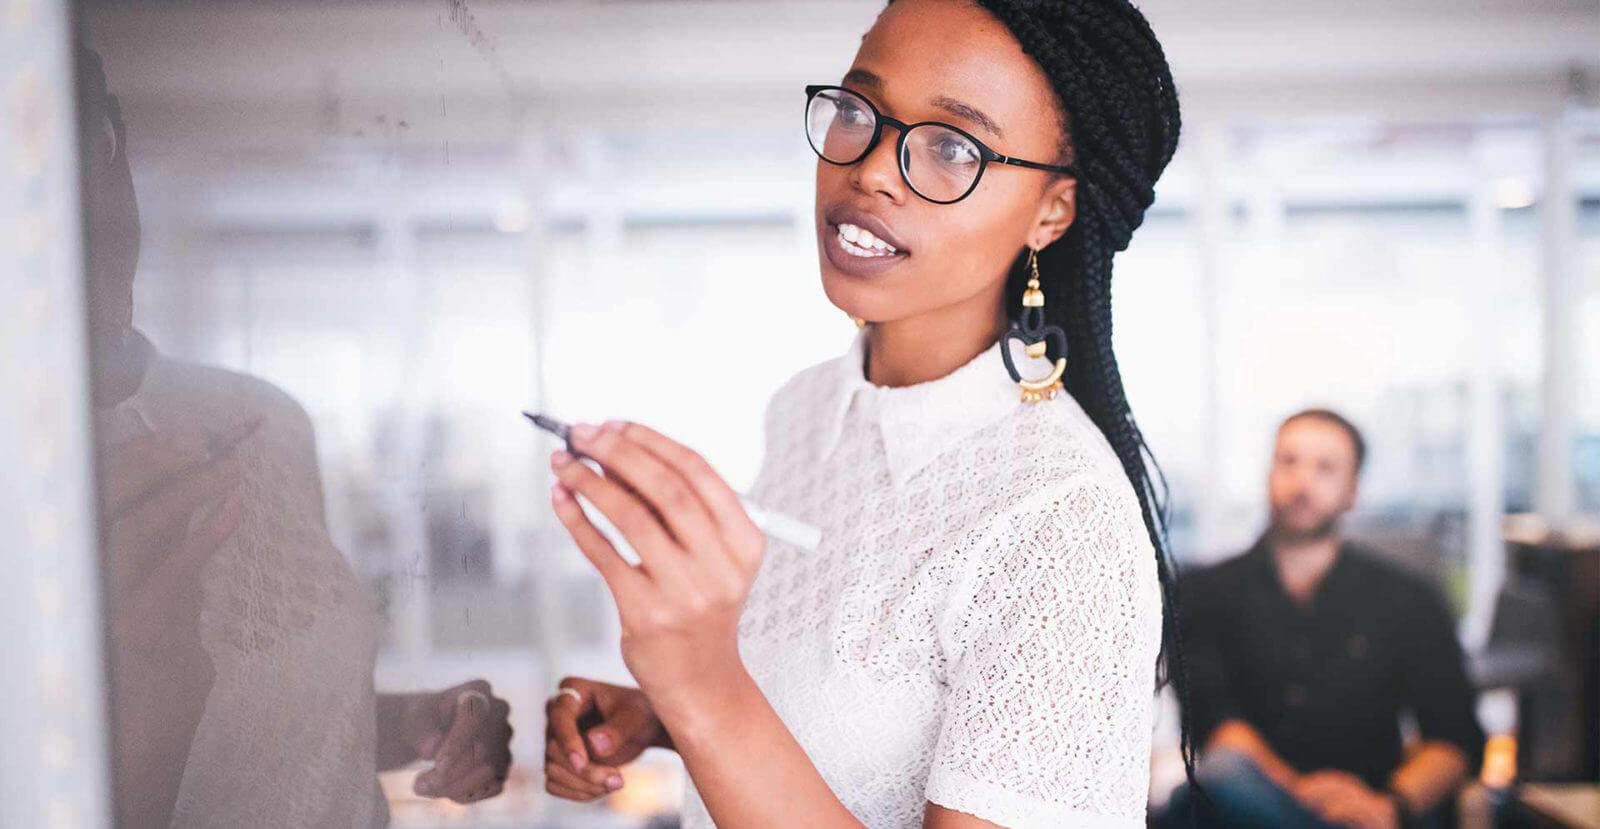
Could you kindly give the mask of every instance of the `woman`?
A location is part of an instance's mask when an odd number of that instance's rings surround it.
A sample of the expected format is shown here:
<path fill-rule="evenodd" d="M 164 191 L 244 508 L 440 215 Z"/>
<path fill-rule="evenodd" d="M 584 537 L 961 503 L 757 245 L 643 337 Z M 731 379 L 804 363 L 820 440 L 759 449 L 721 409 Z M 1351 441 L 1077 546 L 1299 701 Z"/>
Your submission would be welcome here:
<path fill-rule="evenodd" d="M 726 484 L 693 452 L 637 423 L 576 430 L 572 446 L 597 461 L 604 474 L 555 452 L 554 511 L 615 594 L 622 619 L 622 654 L 639 690 L 568 678 L 548 704 L 547 791 L 582 801 L 621 787 L 620 767 L 651 745 L 676 749 L 693 780 L 684 810 L 686 827 L 1143 826 L 1153 704 L 1167 574 L 1156 499 L 1110 346 L 1111 253 L 1126 246 L 1176 145 L 1179 117 L 1170 72 L 1146 21 L 1124 0 L 897 0 L 874 22 L 840 87 L 808 87 L 807 132 L 819 156 L 816 205 L 823 288 L 832 302 L 865 325 L 844 356 L 800 372 L 773 397 L 766 415 L 766 452 L 752 498 L 824 528 L 815 553 L 761 537 Z M 574 493 L 608 516 L 642 558 L 630 567 L 588 520 Z M 1067 395 L 1053 393 L 1063 357 Z"/>

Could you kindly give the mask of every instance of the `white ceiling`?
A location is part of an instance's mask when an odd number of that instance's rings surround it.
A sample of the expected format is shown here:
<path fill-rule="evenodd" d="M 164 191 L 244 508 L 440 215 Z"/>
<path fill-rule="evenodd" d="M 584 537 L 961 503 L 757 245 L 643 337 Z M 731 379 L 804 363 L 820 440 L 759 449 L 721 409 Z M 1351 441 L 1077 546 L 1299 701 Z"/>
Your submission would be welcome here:
<path fill-rule="evenodd" d="M 754 123 L 788 124 L 800 99 L 801 84 L 837 77 L 849 63 L 858 37 L 881 7 L 881 0 L 562 0 L 558 2 L 409 1 L 403 2 L 327 2 L 88 3 L 84 19 L 92 43 L 105 57 L 112 84 L 130 110 L 145 115 L 140 134 L 181 143 L 184 136 L 275 146 L 305 137 L 456 139 L 461 147 L 511 140 L 521 113 L 553 129 L 725 123 L 732 108 Z M 1577 97 L 1594 106 L 1600 88 L 1600 0 L 1150 0 L 1142 4 L 1169 53 L 1190 120 L 1239 114 L 1266 116 L 1362 113 L 1394 118 L 1449 119 L 1547 111 Z"/>

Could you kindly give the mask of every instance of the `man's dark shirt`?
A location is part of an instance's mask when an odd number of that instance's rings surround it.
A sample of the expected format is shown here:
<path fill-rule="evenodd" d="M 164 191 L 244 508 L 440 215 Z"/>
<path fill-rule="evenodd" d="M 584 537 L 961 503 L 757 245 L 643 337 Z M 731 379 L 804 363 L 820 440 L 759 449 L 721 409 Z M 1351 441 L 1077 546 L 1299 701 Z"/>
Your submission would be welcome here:
<path fill-rule="evenodd" d="M 1475 694 L 1466 676 L 1463 655 L 1441 593 L 1418 577 L 1350 543 L 1343 544 L 1308 606 L 1298 606 L 1282 587 L 1270 550 L 1263 540 L 1246 553 L 1186 578 L 1181 593 L 1183 650 L 1188 673 L 1195 743 L 1201 747 L 1222 721 L 1239 718 L 1256 728 L 1278 755 L 1302 773 L 1331 768 L 1350 772 L 1383 789 L 1402 760 L 1401 712 L 1413 711 L 1423 738 L 1459 745 L 1475 769 L 1485 740 L 1475 717 Z"/>

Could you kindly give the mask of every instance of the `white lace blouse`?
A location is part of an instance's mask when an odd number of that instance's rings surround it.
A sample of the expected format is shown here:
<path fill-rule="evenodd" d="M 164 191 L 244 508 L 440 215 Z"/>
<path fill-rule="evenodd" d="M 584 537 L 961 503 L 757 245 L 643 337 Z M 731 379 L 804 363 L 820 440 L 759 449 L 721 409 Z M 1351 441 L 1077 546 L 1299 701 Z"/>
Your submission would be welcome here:
<path fill-rule="evenodd" d="M 751 495 L 758 502 L 823 527 L 823 541 L 814 554 L 771 540 L 740 623 L 740 650 L 752 676 L 838 798 L 869 828 L 921 827 L 926 800 L 1009 827 L 1143 827 L 1145 812 L 1162 607 L 1154 555 L 1133 490 L 1106 440 L 1070 395 L 1026 405 L 1004 368 L 998 343 L 943 378 L 899 388 L 874 386 L 864 378 L 864 336 L 858 333 L 846 354 L 799 372 L 773 396 L 767 409 L 764 459 Z M 691 782 L 683 804 L 685 829 L 713 826 Z M 1013 351 L 1024 376 L 1043 376 L 1049 364 Z"/>
<path fill-rule="evenodd" d="M 377 645 L 377 615 L 354 573 L 327 534 L 311 421 L 294 399 L 262 380 L 225 370 L 174 361 L 152 352 L 142 385 L 133 396 L 97 414 L 97 439 L 109 446 L 143 431 L 194 430 L 231 435 L 258 418 L 261 426 L 235 450 L 243 462 L 244 507 L 240 527 L 205 567 L 200 622 L 202 644 L 215 666 L 215 680 L 193 739 L 170 825 L 171 829 L 226 827 L 238 829 L 362 829 L 387 825 L 389 816 L 376 773 L 373 668 Z"/>

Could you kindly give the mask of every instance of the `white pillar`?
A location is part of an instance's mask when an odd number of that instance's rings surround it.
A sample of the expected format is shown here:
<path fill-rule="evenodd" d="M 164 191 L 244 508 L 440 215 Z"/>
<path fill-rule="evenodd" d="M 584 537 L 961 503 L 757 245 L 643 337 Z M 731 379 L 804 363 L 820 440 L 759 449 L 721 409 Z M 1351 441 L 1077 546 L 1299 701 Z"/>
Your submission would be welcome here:
<path fill-rule="evenodd" d="M 1570 517 L 1576 508 L 1576 486 L 1573 464 L 1578 398 L 1576 386 L 1580 368 L 1577 347 L 1576 315 L 1579 296 L 1575 279 L 1576 201 L 1572 180 L 1573 130 L 1566 112 L 1549 113 L 1543 123 L 1544 178 L 1539 207 L 1541 230 L 1541 270 L 1543 279 L 1544 365 L 1542 390 L 1543 412 L 1538 442 L 1536 508 L 1546 519 L 1557 522 Z"/>
<path fill-rule="evenodd" d="M 67 3 L 59 0 L 12 3 L 0 31 L 0 350 L 0 502 L 0 666 L 0 735 L 0 827 L 102 827 L 110 823 L 100 592 L 84 342 L 83 267 L 77 140 L 72 68 L 74 57 Z"/>
<path fill-rule="evenodd" d="M 1468 207 L 1473 268 L 1465 275 L 1474 345 L 1469 376 L 1469 403 L 1466 440 L 1468 504 L 1466 547 L 1470 598 L 1463 633 L 1468 646 L 1479 647 L 1486 640 L 1496 597 L 1504 578 L 1505 558 L 1502 525 L 1504 510 L 1504 427 L 1500 396 L 1501 383 L 1500 348 L 1496 338 L 1487 334 L 1500 328 L 1502 321 L 1501 214 L 1495 201 L 1493 172 L 1487 147 L 1479 147 L 1469 180 Z"/>
<path fill-rule="evenodd" d="M 1219 331 L 1220 286 L 1224 279 L 1224 241 L 1227 234 L 1231 204 L 1223 176 L 1227 163 L 1227 129 L 1224 123 L 1206 122 L 1193 129 L 1196 151 L 1197 185 L 1193 210 L 1198 253 L 1202 359 L 1204 376 L 1201 397 L 1197 407 L 1203 451 L 1202 469 L 1195 489 L 1196 541 L 1196 562 L 1205 563 L 1224 553 L 1223 510 L 1222 439 L 1219 386 L 1221 380 L 1218 343 Z"/>

